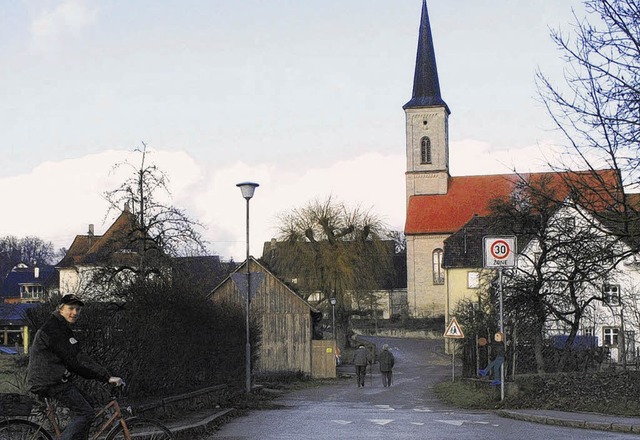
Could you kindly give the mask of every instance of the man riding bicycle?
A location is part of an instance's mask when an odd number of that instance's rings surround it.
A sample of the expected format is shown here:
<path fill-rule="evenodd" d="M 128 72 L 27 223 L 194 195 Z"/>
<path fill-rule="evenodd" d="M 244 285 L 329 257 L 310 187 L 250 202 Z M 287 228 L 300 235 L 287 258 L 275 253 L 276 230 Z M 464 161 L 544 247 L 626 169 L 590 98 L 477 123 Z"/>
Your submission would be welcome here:
<path fill-rule="evenodd" d="M 58 307 L 37 332 L 30 350 L 27 380 L 30 391 L 42 397 L 52 397 L 71 410 L 72 418 L 62 434 L 60 440 L 87 440 L 88 432 L 95 413 L 85 394 L 72 383 L 72 375 L 78 375 L 87 379 L 93 379 L 119 386 L 125 384 L 121 378 L 110 375 L 107 370 L 80 352 L 80 344 L 70 327 L 75 323 L 84 304 L 76 295 L 70 294 L 63 296 Z"/>

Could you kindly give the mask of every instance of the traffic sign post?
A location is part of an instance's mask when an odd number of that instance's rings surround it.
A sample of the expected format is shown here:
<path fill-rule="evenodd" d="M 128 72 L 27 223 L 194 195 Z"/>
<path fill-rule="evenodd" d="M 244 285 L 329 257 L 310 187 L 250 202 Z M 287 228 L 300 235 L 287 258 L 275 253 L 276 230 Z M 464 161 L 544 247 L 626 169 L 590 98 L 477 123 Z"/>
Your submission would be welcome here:
<path fill-rule="evenodd" d="M 443 336 L 446 338 L 459 339 L 464 338 L 464 334 L 455 316 L 451 321 L 446 330 Z M 452 350 L 452 382 L 455 381 L 455 346 Z"/>
<path fill-rule="evenodd" d="M 485 236 L 483 241 L 484 249 L 484 268 L 502 268 L 515 267 L 516 263 L 516 236 L 495 236 L 493 237 Z"/>
<path fill-rule="evenodd" d="M 498 269 L 499 291 L 499 323 L 500 331 L 504 336 L 503 299 L 503 294 L 502 277 L 504 268 L 512 268 L 516 266 L 517 245 L 515 236 L 484 236 L 483 243 L 484 268 L 493 269 Z M 501 400 L 504 400 L 504 362 L 501 368 Z M 501 343 L 505 344 L 505 337 Z"/>

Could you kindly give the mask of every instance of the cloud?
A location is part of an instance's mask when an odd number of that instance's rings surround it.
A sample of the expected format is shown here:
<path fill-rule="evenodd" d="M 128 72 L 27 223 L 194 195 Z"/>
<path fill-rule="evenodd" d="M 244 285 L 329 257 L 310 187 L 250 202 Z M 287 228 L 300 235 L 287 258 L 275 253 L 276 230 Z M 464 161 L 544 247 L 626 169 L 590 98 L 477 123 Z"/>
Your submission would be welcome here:
<path fill-rule="evenodd" d="M 35 48 L 43 49 L 48 48 L 60 42 L 63 37 L 67 35 L 77 35 L 85 28 L 93 23 L 97 16 L 97 10 L 88 6 L 86 0 L 70 0 L 56 1 L 54 7 L 47 7 L 39 1 L 30 0 L 27 3 L 32 18 L 30 30 Z"/>
<path fill-rule="evenodd" d="M 250 203 L 251 254 L 258 257 L 262 255 L 262 245 L 276 234 L 277 215 L 292 208 L 301 206 L 316 198 L 323 198 L 331 194 L 348 204 L 358 204 L 382 217 L 393 229 L 402 229 L 404 222 L 404 155 L 367 154 L 338 162 L 329 167 L 304 170 L 290 169 L 283 165 L 267 164 L 252 166 L 240 162 L 221 168 L 205 169 L 185 152 L 151 151 L 149 159 L 169 175 L 174 205 L 186 209 L 192 218 L 205 226 L 204 236 L 211 244 L 212 250 L 224 258 L 233 257 L 236 261 L 244 259 L 246 248 L 246 203 L 235 184 L 249 180 L 261 184 Z M 115 189 L 133 171 L 123 165 L 114 170 L 113 165 L 127 161 L 135 166 L 140 160 L 136 153 L 109 149 L 101 153 L 64 161 L 43 163 L 27 174 L 0 179 L 0 196 L 15 214 L 5 217 L 0 235 L 34 235 L 53 243 L 57 247 L 69 247 L 77 234 L 86 234 L 89 224 L 94 224 L 96 233 L 102 234 L 113 221 L 117 213 L 112 213 L 106 218 L 108 206 L 102 195 L 107 190 Z"/>
<path fill-rule="evenodd" d="M 210 243 L 211 250 L 222 257 L 242 261 L 246 251 L 246 203 L 235 184 L 245 181 L 254 181 L 260 184 L 250 202 L 250 253 L 257 257 L 262 256 L 262 245 L 277 235 L 277 219 L 279 214 L 304 205 L 315 199 L 322 199 L 330 195 L 343 202 L 366 209 L 379 216 L 394 230 L 403 230 L 405 217 L 405 173 L 406 161 L 404 153 L 392 154 L 369 153 L 335 162 L 329 166 L 304 169 L 291 168 L 285 164 L 267 163 L 254 165 L 238 162 L 222 167 L 205 168 L 186 152 L 151 150 L 148 158 L 169 176 L 173 205 L 187 210 L 191 218 L 205 225 L 203 235 Z M 69 247 L 76 235 L 86 233 L 89 224 L 94 224 L 96 233 L 102 234 L 113 221 L 118 212 L 106 217 L 108 206 L 102 195 L 106 190 L 116 189 L 134 170 L 123 165 L 115 169 L 114 164 L 127 161 L 135 167 L 140 159 L 136 152 L 117 150 L 108 150 L 101 153 L 64 161 L 43 163 L 27 174 L 0 179 L 0 197 L 11 209 L 12 214 L 3 219 L 4 228 L 0 235 L 34 235 L 54 243 L 56 247 Z M 546 146 L 533 146 L 518 150 L 491 151 L 488 144 L 472 140 L 465 140 L 452 144 L 452 175 L 508 173 L 514 168 L 521 172 L 542 170 L 544 161 L 535 159 L 553 150 Z"/>
<path fill-rule="evenodd" d="M 545 142 L 517 149 L 493 150 L 489 143 L 472 139 L 465 139 L 451 144 L 450 151 L 451 174 L 455 176 L 510 173 L 515 170 L 520 173 L 550 171 L 549 163 L 559 163 L 560 152 L 552 143 Z"/>

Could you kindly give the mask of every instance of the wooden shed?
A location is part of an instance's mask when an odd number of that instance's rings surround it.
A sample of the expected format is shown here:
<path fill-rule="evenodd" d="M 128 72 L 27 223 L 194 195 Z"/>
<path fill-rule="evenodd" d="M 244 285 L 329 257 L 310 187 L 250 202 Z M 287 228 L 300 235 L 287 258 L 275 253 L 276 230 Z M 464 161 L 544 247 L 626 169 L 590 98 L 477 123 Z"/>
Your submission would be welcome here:
<path fill-rule="evenodd" d="M 312 312 L 318 312 L 295 293 L 266 268 L 254 259 L 250 258 L 250 272 L 263 273 L 263 279 L 256 289 L 250 305 L 250 312 L 252 319 L 257 318 L 262 328 L 262 335 L 257 361 L 252 368 L 256 372 L 268 373 L 279 372 L 301 372 L 312 375 L 312 339 L 313 331 Z M 240 289 L 234 280 L 234 274 L 246 274 L 246 261 L 236 271 L 219 284 L 210 294 L 211 300 L 219 303 L 227 302 L 244 306 L 244 298 Z"/>

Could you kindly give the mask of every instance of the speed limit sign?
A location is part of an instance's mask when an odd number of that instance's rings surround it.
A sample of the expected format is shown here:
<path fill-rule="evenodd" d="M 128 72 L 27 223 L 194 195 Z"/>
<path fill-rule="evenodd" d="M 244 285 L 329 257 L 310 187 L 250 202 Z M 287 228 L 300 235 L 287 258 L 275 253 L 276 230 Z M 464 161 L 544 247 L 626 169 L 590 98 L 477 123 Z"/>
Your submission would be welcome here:
<path fill-rule="evenodd" d="M 502 268 L 515 267 L 516 259 L 516 236 L 488 236 L 484 238 L 484 268 Z"/>

